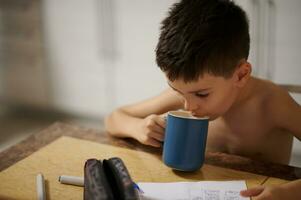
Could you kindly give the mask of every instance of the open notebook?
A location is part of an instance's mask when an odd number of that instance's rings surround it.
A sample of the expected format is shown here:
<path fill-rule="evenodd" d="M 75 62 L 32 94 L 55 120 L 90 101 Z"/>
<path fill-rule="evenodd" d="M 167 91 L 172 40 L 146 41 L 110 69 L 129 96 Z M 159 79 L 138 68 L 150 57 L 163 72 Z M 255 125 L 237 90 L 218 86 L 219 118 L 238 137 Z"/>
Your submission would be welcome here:
<path fill-rule="evenodd" d="M 143 200 L 249 200 L 249 198 L 245 198 L 240 196 L 240 191 L 246 189 L 247 189 L 245 181 L 203 181 L 199 182 L 183 182 L 161 183 L 149 183 L 143 182 L 137 183 L 142 191 L 140 194 L 140 198 Z"/>

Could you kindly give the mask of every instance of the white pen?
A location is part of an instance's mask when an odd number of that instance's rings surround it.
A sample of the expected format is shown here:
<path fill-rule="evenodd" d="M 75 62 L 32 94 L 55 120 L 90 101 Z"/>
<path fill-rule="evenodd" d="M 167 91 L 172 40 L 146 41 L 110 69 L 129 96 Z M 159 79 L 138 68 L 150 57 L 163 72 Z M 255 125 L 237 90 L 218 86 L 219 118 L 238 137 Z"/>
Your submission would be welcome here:
<path fill-rule="evenodd" d="M 43 175 L 41 173 L 36 176 L 36 181 L 37 195 L 37 199 L 40 200 L 46 200 L 45 182 L 44 179 Z"/>
<path fill-rule="evenodd" d="M 59 182 L 63 184 L 67 184 L 79 186 L 84 186 L 84 179 L 83 177 L 69 176 L 65 175 L 61 175 L 60 177 L 59 175 Z"/>
<path fill-rule="evenodd" d="M 60 176 L 59 177 L 59 182 L 63 184 L 67 184 L 72 185 L 80 186 L 84 187 L 84 177 L 70 176 L 66 175 L 62 175 Z M 134 187 L 139 193 L 137 194 L 144 193 L 138 185 L 134 182 L 133 181 L 134 185 Z"/>

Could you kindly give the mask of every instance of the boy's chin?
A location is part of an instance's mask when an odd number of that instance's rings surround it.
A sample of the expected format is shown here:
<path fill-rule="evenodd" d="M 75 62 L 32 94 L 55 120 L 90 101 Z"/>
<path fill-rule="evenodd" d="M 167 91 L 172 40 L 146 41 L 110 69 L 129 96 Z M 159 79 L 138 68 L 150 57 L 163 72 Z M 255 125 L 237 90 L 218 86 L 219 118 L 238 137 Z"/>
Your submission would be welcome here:
<path fill-rule="evenodd" d="M 221 116 L 219 115 L 210 115 L 208 116 L 209 120 L 209 121 L 213 121 Z"/>
<path fill-rule="evenodd" d="M 204 118 L 203 117 L 209 118 L 209 121 L 212 121 L 218 118 L 219 117 L 221 116 L 217 115 L 209 115 L 205 116 L 193 115 L 196 117 Z"/>
<path fill-rule="evenodd" d="M 213 121 L 219 117 L 220 116 L 209 116 L 209 121 Z"/>

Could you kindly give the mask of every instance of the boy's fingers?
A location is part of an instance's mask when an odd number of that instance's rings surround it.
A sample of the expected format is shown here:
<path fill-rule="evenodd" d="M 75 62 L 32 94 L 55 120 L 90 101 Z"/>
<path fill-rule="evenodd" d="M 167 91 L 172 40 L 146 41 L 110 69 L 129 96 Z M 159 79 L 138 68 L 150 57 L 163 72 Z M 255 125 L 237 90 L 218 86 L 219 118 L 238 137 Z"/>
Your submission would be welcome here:
<path fill-rule="evenodd" d="M 163 145 L 161 143 L 154 139 L 150 138 L 149 139 L 147 144 L 154 147 L 160 147 Z"/>
<path fill-rule="evenodd" d="M 240 191 L 240 195 L 244 197 L 249 197 L 256 196 L 263 192 L 264 188 L 263 186 L 258 186 L 260 187 L 256 187 L 245 190 Z"/>
<path fill-rule="evenodd" d="M 160 115 L 159 117 L 155 119 L 156 123 L 161 127 L 162 127 L 164 130 L 166 125 L 166 121 L 165 117 L 162 116 L 164 115 Z"/>
<path fill-rule="evenodd" d="M 162 142 L 164 140 L 164 136 L 161 134 L 156 132 L 152 132 L 150 135 L 151 137 L 157 140 Z"/>
<path fill-rule="evenodd" d="M 159 116 L 165 120 L 166 120 L 168 113 L 164 113 L 160 115 Z"/>
<path fill-rule="evenodd" d="M 166 130 L 159 125 L 157 125 L 153 127 L 153 131 L 160 133 L 161 135 L 164 134 L 165 131 Z"/>

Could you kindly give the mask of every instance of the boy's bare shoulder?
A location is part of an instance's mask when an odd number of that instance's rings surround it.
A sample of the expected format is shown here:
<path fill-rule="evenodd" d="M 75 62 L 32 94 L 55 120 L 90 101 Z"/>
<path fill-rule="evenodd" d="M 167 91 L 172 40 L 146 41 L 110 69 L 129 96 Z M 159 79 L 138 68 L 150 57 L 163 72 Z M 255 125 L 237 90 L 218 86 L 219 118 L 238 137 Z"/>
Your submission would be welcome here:
<path fill-rule="evenodd" d="M 255 96 L 258 101 L 261 105 L 260 107 L 262 108 L 264 112 L 266 112 L 271 111 L 275 109 L 280 108 L 278 107 L 284 103 L 290 102 L 289 101 L 290 97 L 287 91 L 286 91 L 282 88 L 276 84 L 268 80 L 258 79 L 260 78 L 254 78 L 253 89 L 254 96 Z"/>
<path fill-rule="evenodd" d="M 279 109 L 280 105 L 282 107 L 286 105 L 296 104 L 296 103 L 290 95 L 285 89 L 278 85 L 272 82 L 267 80 L 263 80 L 259 79 L 260 85 L 261 85 L 262 95 L 262 99 L 265 107 L 270 110 Z"/>
<path fill-rule="evenodd" d="M 287 95 L 288 95 L 287 91 L 286 91 L 278 85 L 268 80 L 258 79 L 257 80 L 257 85 L 260 87 L 257 87 L 261 90 L 262 98 L 265 100 L 270 100 L 276 98 L 283 97 Z"/>
<path fill-rule="evenodd" d="M 262 112 L 269 121 L 275 126 L 283 128 L 287 128 L 285 122 L 289 120 L 289 118 L 300 116 L 301 107 L 294 100 L 286 90 L 280 86 L 270 81 L 266 80 L 259 79 L 255 79 L 258 92 L 258 98 L 260 99 Z"/>

